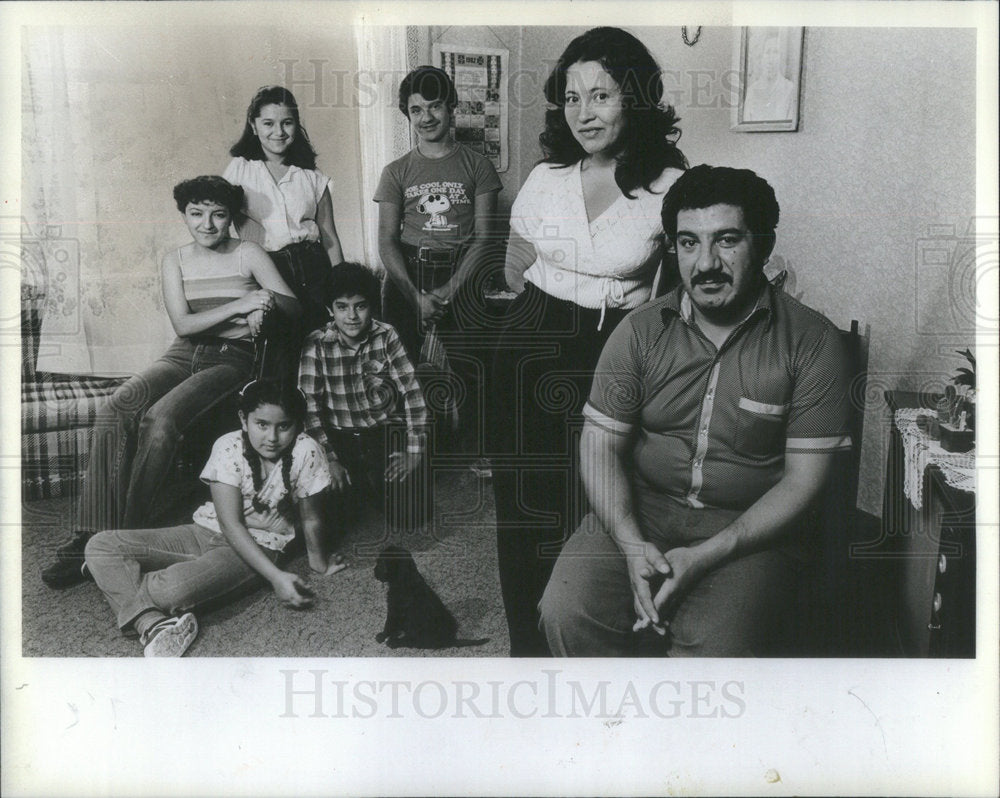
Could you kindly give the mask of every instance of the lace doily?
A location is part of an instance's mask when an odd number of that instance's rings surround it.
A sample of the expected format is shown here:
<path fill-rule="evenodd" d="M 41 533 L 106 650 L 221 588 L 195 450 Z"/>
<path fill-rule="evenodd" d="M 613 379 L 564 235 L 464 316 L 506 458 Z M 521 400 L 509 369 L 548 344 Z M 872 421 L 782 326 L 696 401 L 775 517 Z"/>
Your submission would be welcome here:
<path fill-rule="evenodd" d="M 939 441 L 932 440 L 917 427 L 916 419 L 918 415 L 933 415 L 933 411 L 925 409 L 906 408 L 895 411 L 894 419 L 902 438 L 905 462 L 904 475 L 904 493 L 916 509 L 922 509 L 923 473 L 929 464 L 939 468 L 947 484 L 956 489 L 971 493 L 975 493 L 975 450 L 965 453 L 951 453 L 941 448 Z"/>

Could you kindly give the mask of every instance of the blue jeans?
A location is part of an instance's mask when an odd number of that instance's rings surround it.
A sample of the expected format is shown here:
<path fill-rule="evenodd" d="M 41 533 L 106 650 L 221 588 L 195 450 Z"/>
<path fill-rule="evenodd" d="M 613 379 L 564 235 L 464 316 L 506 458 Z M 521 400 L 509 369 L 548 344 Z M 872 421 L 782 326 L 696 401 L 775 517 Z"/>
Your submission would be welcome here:
<path fill-rule="evenodd" d="M 248 342 L 205 338 L 198 340 L 179 338 L 158 361 L 119 387 L 98 411 L 93 432 L 90 456 L 79 502 L 77 528 L 90 531 L 107 529 L 143 527 L 169 472 L 180 437 L 208 411 L 248 382 L 253 364 L 253 346 Z"/>
<path fill-rule="evenodd" d="M 160 529 L 127 529 L 101 532 L 91 538 L 86 547 L 87 567 L 115 613 L 119 628 L 125 629 L 148 610 L 157 610 L 167 615 L 173 615 L 236 592 L 264 585 L 264 579 L 236 553 L 221 534 L 194 523 L 180 526 Z M 262 548 L 273 563 L 281 553 Z M 141 634 L 145 629 L 135 628 Z"/>

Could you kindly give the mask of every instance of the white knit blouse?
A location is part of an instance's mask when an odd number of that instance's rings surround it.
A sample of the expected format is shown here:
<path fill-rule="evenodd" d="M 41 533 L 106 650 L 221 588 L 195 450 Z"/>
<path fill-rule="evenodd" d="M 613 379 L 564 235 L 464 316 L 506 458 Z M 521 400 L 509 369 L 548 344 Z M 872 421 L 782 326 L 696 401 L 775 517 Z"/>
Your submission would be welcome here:
<path fill-rule="evenodd" d="M 663 237 L 661 207 L 664 194 L 683 172 L 672 168 L 666 169 L 651 186 L 652 192 L 637 187 L 632 200 L 622 195 L 596 219 L 588 221 L 584 199 L 580 163 L 565 168 L 543 163 L 534 167 L 518 194 L 511 211 L 511 229 L 534 246 L 536 259 L 524 274 L 525 279 L 552 296 L 592 309 L 619 308 L 632 309 L 649 300 L 652 280 L 662 257 Z"/>

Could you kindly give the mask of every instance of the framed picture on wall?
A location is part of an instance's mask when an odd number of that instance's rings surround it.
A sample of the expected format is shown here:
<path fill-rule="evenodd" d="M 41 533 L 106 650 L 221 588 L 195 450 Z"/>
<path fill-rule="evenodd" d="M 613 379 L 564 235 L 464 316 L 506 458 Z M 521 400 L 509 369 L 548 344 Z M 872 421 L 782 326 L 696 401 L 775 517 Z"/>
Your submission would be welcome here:
<path fill-rule="evenodd" d="M 487 48 L 435 43 L 432 49 L 433 63 L 449 74 L 455 84 L 458 97 L 458 105 L 453 116 L 454 133 L 457 140 L 490 159 L 498 172 L 507 171 L 509 157 L 507 75 L 509 53 L 507 49 Z"/>
<path fill-rule="evenodd" d="M 740 76 L 736 88 L 738 95 L 733 105 L 731 130 L 738 132 L 797 131 L 799 122 L 804 27 L 742 27 L 735 32 L 734 49 L 734 67 Z"/>

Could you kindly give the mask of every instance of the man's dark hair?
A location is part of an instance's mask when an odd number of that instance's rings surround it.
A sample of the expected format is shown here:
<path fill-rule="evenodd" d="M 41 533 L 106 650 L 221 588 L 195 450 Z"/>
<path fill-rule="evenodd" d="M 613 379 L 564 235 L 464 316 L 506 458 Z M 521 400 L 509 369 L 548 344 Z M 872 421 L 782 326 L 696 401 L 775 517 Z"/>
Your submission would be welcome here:
<path fill-rule="evenodd" d="M 368 300 L 371 305 L 377 309 L 380 292 L 380 281 L 378 277 L 371 269 L 360 263 L 345 261 L 333 267 L 330 287 L 333 300 L 359 295 Z"/>
<path fill-rule="evenodd" d="M 424 65 L 418 67 L 405 76 L 399 85 L 398 106 L 401 112 L 409 119 L 409 98 L 414 94 L 419 94 L 427 101 L 443 100 L 450 113 L 457 105 L 458 101 L 457 92 L 453 82 L 446 72 L 433 66 Z"/>
<path fill-rule="evenodd" d="M 242 187 L 230 183 L 220 176 L 201 176 L 182 181 L 174 187 L 173 194 L 178 210 L 183 214 L 190 203 L 211 202 L 224 207 L 228 210 L 231 217 L 235 217 L 242 209 L 244 200 L 244 191 Z"/>
<path fill-rule="evenodd" d="M 702 209 L 721 204 L 736 206 L 742 210 L 744 221 L 753 236 L 754 250 L 763 265 L 775 245 L 775 232 L 779 219 L 779 206 L 773 189 L 768 182 L 750 170 L 711 166 L 703 164 L 690 169 L 676 180 L 665 195 L 662 207 L 662 222 L 664 231 L 671 244 L 675 244 L 678 213 L 682 210 Z"/>

